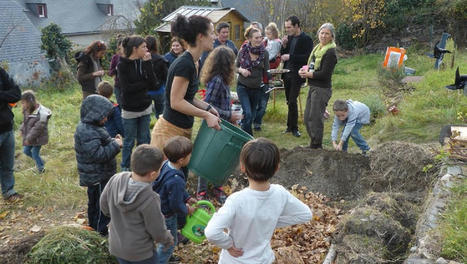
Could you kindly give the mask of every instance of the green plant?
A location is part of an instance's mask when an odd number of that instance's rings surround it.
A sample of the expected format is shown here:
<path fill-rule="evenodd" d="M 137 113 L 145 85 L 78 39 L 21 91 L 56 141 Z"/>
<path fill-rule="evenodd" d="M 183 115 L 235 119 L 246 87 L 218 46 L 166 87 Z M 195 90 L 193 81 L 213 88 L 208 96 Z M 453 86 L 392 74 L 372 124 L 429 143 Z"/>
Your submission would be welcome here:
<path fill-rule="evenodd" d="M 30 264 L 42 263 L 57 264 L 81 263 L 98 264 L 117 263 L 109 253 L 107 240 L 101 236 L 97 232 L 85 230 L 81 228 L 73 227 L 58 227 L 52 231 L 43 238 L 33 247 L 28 255 L 27 263 Z"/>
<path fill-rule="evenodd" d="M 68 55 L 71 48 L 71 43 L 62 33 L 61 27 L 54 23 L 52 23 L 42 29 L 41 32 L 41 42 L 42 40 L 41 49 L 46 52 L 46 57 L 49 58 L 49 63 L 53 70 L 58 71 L 62 67 L 65 62 L 61 60 L 69 61 Z"/>
<path fill-rule="evenodd" d="M 386 111 L 386 107 L 379 95 L 375 94 L 373 94 L 366 97 L 361 101 L 369 107 L 371 115 L 371 121 L 372 123 L 376 121 L 379 117 L 383 116 Z"/>
<path fill-rule="evenodd" d="M 340 23 L 342 24 L 339 24 L 336 30 L 336 40 L 338 45 L 343 48 L 347 50 L 351 50 L 355 48 L 356 46 L 356 42 L 354 38 L 352 37 L 353 33 L 352 32 L 352 28 L 348 25 L 344 23 Z"/>

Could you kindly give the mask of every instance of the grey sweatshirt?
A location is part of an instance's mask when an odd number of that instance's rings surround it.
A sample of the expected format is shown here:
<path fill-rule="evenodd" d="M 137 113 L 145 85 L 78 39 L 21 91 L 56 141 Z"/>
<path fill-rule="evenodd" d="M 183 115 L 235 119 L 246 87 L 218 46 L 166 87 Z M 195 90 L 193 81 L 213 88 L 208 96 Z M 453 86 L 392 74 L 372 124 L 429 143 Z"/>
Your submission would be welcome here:
<path fill-rule="evenodd" d="M 134 188 L 128 190 L 131 172 L 123 172 L 113 176 L 104 189 L 100 199 L 101 210 L 105 215 L 110 216 L 111 220 L 109 227 L 109 249 L 111 254 L 128 261 L 141 261 L 152 257 L 154 253 L 154 242 L 165 244 L 170 243 L 173 239 L 169 231 L 166 229 L 164 217 L 161 212 L 159 195 L 152 190 L 151 183 L 141 188 L 137 188 L 136 193 Z M 125 195 L 127 191 L 132 192 L 131 197 Z"/>

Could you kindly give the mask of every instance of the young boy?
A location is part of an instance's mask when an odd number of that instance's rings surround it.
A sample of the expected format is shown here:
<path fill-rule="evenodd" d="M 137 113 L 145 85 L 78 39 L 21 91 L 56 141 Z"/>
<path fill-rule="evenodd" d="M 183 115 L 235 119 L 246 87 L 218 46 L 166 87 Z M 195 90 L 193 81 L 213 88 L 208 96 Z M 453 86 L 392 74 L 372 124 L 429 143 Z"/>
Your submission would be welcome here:
<path fill-rule="evenodd" d="M 122 172 L 113 176 L 104 190 L 100 202 L 103 213 L 111 217 L 109 237 L 109 249 L 111 254 L 115 256 L 120 264 L 135 263 L 141 263 L 154 264 L 158 263 L 158 254 L 155 253 L 154 242 L 162 243 L 166 247 L 173 245 L 173 237 L 166 228 L 164 221 L 164 217 L 161 212 L 160 201 L 159 195 L 152 191 L 151 184 L 159 175 L 160 170 L 163 159 L 163 155 L 161 151 L 156 148 L 146 144 L 142 144 L 135 149 L 131 157 L 131 172 Z"/>
<path fill-rule="evenodd" d="M 269 181 L 278 169 L 280 160 L 279 151 L 276 145 L 268 139 L 260 138 L 245 143 L 240 155 L 240 170 L 248 176 L 249 187 L 232 194 L 227 198 L 226 202 L 210 220 L 205 230 L 205 235 L 210 242 L 222 248 L 218 263 L 273 263 L 275 258 L 269 242 L 276 228 L 308 222 L 313 217 L 310 208 L 292 195 L 282 185 L 272 184 Z M 228 229 L 228 234 L 223 230 Z"/>
<path fill-rule="evenodd" d="M 109 114 L 107 122 L 105 123 L 105 127 L 112 138 L 118 135 L 124 136 L 124 132 L 121 115 L 121 110 L 118 104 L 111 101 L 113 105 L 113 111 Z M 108 81 L 103 81 L 98 84 L 97 90 L 98 94 L 103 96 L 110 100 L 113 93 L 113 87 Z"/>
<path fill-rule="evenodd" d="M 119 153 L 122 146 L 122 141 L 120 137 L 112 138 L 110 136 L 104 128 L 104 124 L 107 120 L 107 115 L 111 112 L 113 107 L 109 100 L 102 96 L 98 95 L 91 95 L 83 100 L 80 111 L 81 119 L 76 129 L 74 136 L 76 157 L 78 165 L 78 171 L 80 179 L 80 185 L 88 188 L 87 192 L 88 196 L 88 215 L 90 228 L 91 227 L 103 235 L 107 235 L 107 224 L 111 220 L 100 212 L 99 199 L 104 188 L 107 182 L 116 172 L 116 161 L 115 157 Z"/>
<path fill-rule="evenodd" d="M 165 217 L 165 222 L 167 227 L 170 231 L 175 241 L 174 245 L 166 251 L 160 244 L 158 247 L 157 252 L 159 263 L 167 263 L 172 254 L 177 243 L 177 228 L 178 224 L 185 225 L 177 221 L 184 221 L 187 214 L 193 214 L 194 208 L 185 203 L 193 204 L 197 201 L 190 197 L 186 190 L 186 185 L 185 176 L 181 168 L 187 166 L 190 160 L 193 146 L 190 140 L 185 137 L 180 136 L 176 136 L 167 141 L 163 149 L 164 153 L 168 160 L 162 166 L 161 175 L 153 184 L 153 190 L 160 195 L 161 203 L 161 210 Z"/>
<path fill-rule="evenodd" d="M 370 123 L 370 109 L 363 103 L 356 101 L 349 100 L 345 101 L 341 100 L 336 100 L 333 106 L 333 110 L 335 114 L 334 123 L 333 121 L 331 137 L 334 149 L 338 151 L 347 151 L 349 137 L 352 137 L 355 143 L 361 150 L 364 155 L 370 150 L 370 148 L 360 132 L 363 125 Z M 344 126 L 339 144 L 337 143 L 338 131 L 340 126 Z"/>

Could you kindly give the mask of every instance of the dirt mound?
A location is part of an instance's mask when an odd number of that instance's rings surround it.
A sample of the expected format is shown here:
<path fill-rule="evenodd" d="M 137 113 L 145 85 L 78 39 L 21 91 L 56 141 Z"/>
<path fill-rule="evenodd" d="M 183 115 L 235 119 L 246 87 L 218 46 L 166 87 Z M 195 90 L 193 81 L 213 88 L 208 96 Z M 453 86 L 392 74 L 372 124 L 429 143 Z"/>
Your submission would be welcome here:
<path fill-rule="evenodd" d="M 360 182 L 361 175 L 369 175 L 370 163 L 368 158 L 359 154 L 350 154 L 341 152 L 322 150 L 316 150 L 300 147 L 282 152 L 280 168 L 271 181 L 281 184 L 288 188 L 296 184 L 308 187 L 308 190 L 317 193 L 322 193 L 333 199 L 342 199 L 340 198 L 350 199 L 362 196 L 366 191 Z"/>
<path fill-rule="evenodd" d="M 424 192 L 428 186 L 430 186 L 436 174 L 433 172 L 437 171 L 434 167 L 428 170 L 426 166 L 434 164 L 433 155 L 421 146 L 415 144 L 402 142 L 388 142 L 377 146 L 372 152 L 370 156 L 370 162 L 371 174 L 366 177 L 362 178 L 362 182 L 370 189 L 377 192 L 382 192 L 386 191 L 395 192 Z"/>
<path fill-rule="evenodd" d="M 0 248 L 0 255 L 1 263 L 6 264 L 11 264 L 24 263 L 26 255 L 30 252 L 31 248 L 44 236 L 44 232 L 39 232 L 31 235 L 15 242 L 11 244 L 4 248 Z"/>

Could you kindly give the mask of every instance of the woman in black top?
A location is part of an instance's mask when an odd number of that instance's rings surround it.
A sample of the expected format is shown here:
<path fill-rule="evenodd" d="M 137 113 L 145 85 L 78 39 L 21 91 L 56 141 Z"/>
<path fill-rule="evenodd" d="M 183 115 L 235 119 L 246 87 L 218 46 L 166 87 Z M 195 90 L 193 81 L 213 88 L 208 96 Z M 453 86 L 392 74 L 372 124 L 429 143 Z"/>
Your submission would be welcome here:
<path fill-rule="evenodd" d="M 310 87 L 307 99 L 304 117 L 304 121 L 306 128 L 311 140 L 310 145 L 311 148 L 322 148 L 322 142 L 324 126 L 323 117 L 329 100 L 332 94 L 332 84 L 331 79 L 337 60 L 336 49 L 336 45 L 334 41 L 335 33 L 334 26 L 329 23 L 325 23 L 318 29 L 318 37 L 320 42 L 313 50 L 309 57 L 308 64 L 299 70 L 300 77 L 307 78 L 307 82 Z"/>
<path fill-rule="evenodd" d="M 205 17 L 195 15 L 188 18 L 179 15 L 171 25 L 172 35 L 176 36 L 184 40 L 188 44 L 188 49 L 172 63 L 169 69 L 165 94 L 165 105 L 163 115 L 157 122 L 152 133 L 151 144 L 162 150 L 166 141 L 173 136 L 184 136 L 190 139 L 195 116 L 205 119 L 208 126 L 220 130 L 220 121 L 218 112 L 209 104 L 199 99 L 195 98 L 199 85 L 198 61 L 204 51 L 208 51 L 212 49 L 214 36 L 214 29 L 213 25 L 209 19 Z"/>
<path fill-rule="evenodd" d="M 152 36 L 147 36 L 145 39 L 148 49 L 151 54 L 151 59 L 153 66 L 154 73 L 156 78 L 156 84 L 153 88 L 149 89 L 149 94 L 154 104 L 154 108 L 155 116 L 157 120 L 162 113 L 164 108 L 164 98 L 165 84 L 167 79 L 168 63 L 165 58 L 158 54 L 157 49 L 156 38 Z"/>
<path fill-rule="evenodd" d="M 135 143 L 135 138 L 137 145 L 150 143 L 150 115 L 152 112 L 152 101 L 147 91 L 155 87 L 156 81 L 151 60 L 151 55 L 148 51 L 144 39 L 139 36 L 131 36 L 124 39 L 122 43 L 124 50 L 124 55 L 120 59 L 117 69 L 121 91 L 122 113 L 122 119 L 125 135 L 123 143 L 121 167 L 122 171 L 129 170 L 132 149 Z"/>
<path fill-rule="evenodd" d="M 94 41 L 86 48 L 84 52 L 79 52 L 75 54 L 75 58 L 78 63 L 78 67 L 77 78 L 82 88 L 83 96 L 83 100 L 89 95 L 97 93 L 97 85 L 102 81 L 102 77 L 105 73 L 102 67 L 101 60 L 105 54 L 107 47 L 103 41 Z"/>

